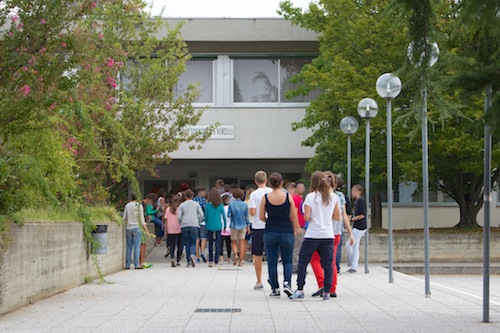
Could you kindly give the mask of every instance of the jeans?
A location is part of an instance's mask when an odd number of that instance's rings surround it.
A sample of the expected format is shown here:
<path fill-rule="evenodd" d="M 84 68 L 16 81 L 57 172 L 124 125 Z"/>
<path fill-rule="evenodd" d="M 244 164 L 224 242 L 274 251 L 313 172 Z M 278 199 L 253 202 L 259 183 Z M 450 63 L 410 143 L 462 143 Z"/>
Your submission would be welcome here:
<path fill-rule="evenodd" d="M 359 259 L 359 253 L 360 241 L 363 236 L 366 232 L 366 230 L 360 230 L 356 228 L 352 228 L 352 232 L 354 240 L 354 244 L 351 246 L 349 242 L 346 245 L 348 264 L 353 270 L 357 270 Z"/>
<path fill-rule="evenodd" d="M 340 272 L 340 265 L 342 254 L 343 235 L 344 234 L 341 234 L 340 237 L 340 239 L 336 249 L 336 266 L 337 272 Z"/>
<path fill-rule="evenodd" d="M 182 254 L 183 248 L 182 243 L 183 245 L 182 237 L 183 239 L 182 234 L 169 234 L 168 237 L 170 244 L 170 257 L 173 261 L 174 257 L 176 247 L 177 248 L 176 259 L 177 262 L 180 262 Z"/>
<path fill-rule="evenodd" d="M 164 232 L 162 229 L 162 220 L 156 217 L 152 217 L 151 222 L 155 224 L 155 225 L 156 230 L 158 230 L 156 234 L 156 238 L 162 238 L 164 234 Z"/>
<path fill-rule="evenodd" d="M 126 268 L 130 268 L 131 261 L 132 249 L 134 250 L 134 267 L 140 267 L 140 261 L 139 263 L 140 253 L 140 248 L 142 235 L 142 231 L 138 226 L 137 228 L 131 229 L 126 229 Z"/>
<path fill-rule="evenodd" d="M 317 251 L 320 257 L 320 261 L 324 271 L 324 290 L 328 291 L 332 288 L 333 272 L 333 267 L 332 262 L 334 258 L 334 239 L 316 239 L 306 238 L 302 245 L 299 257 L 298 272 L 298 276 L 297 280 L 298 290 L 303 290 L 305 282 L 307 267 L 315 251 Z"/>
<path fill-rule="evenodd" d="M 195 255 L 196 253 L 196 241 L 198 233 L 198 228 L 196 227 L 184 227 L 186 228 L 182 228 L 182 240 L 184 241 L 186 248 L 186 255 L 187 263 L 189 264 L 191 260 L 191 255 Z"/>
<path fill-rule="evenodd" d="M 293 252 L 293 272 L 297 272 L 298 262 L 300 250 L 303 242 L 305 233 L 305 229 L 304 228 L 300 228 L 300 230 L 297 234 L 295 238 L 295 242 Z"/>
<path fill-rule="evenodd" d="M 294 241 L 295 242 L 293 233 L 264 232 L 264 241 L 266 249 L 266 253 L 268 264 L 268 268 L 270 283 L 273 289 L 278 289 L 279 287 L 277 266 L 278 264 L 278 255 L 281 254 L 284 270 L 284 282 L 289 283 L 291 282 Z"/>
<path fill-rule="evenodd" d="M 214 242 L 215 244 L 215 263 L 218 264 L 221 251 L 221 231 L 211 231 L 207 230 L 208 249 L 209 253 L 209 262 L 214 262 Z"/>

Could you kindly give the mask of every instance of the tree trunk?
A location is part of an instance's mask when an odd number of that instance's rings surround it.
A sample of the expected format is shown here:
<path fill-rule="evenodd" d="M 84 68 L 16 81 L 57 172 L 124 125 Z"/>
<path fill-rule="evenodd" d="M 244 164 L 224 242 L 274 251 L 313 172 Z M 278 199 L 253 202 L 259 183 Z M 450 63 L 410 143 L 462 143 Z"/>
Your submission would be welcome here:
<path fill-rule="evenodd" d="M 381 195 L 378 191 L 371 196 L 371 229 L 382 229 L 382 204 Z"/>
<path fill-rule="evenodd" d="M 460 220 L 456 227 L 457 228 L 468 228 L 479 227 L 477 220 L 477 215 L 482 207 L 482 203 L 476 203 L 468 201 L 463 200 L 461 205 L 459 202 L 460 216 Z"/>

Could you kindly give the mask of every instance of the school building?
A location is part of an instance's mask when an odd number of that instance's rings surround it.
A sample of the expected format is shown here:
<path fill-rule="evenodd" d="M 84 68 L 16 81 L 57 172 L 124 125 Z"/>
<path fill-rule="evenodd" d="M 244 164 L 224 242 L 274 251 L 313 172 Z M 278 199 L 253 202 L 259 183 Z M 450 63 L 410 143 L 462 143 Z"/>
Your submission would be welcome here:
<path fill-rule="evenodd" d="M 181 33 L 193 58 L 186 63 L 187 70 L 180 79 L 177 89 L 180 93 L 191 83 L 199 83 L 200 95 L 195 104 L 196 108 L 208 106 L 194 131 L 216 123 L 221 124 L 200 150 L 190 150 L 187 144 L 170 155 L 173 159 L 169 165 L 158 165 L 156 176 L 145 172 L 139 174 L 143 194 L 161 188 L 177 191 L 182 183 L 187 183 L 193 189 L 199 186 L 212 187 L 216 179 L 221 178 L 227 183 L 252 184 L 255 171 L 262 169 L 268 172 L 279 171 L 287 180 L 296 180 L 310 177 L 304 171 L 305 162 L 314 155 L 314 149 L 300 145 L 312 133 L 304 129 L 292 131 L 292 123 L 302 120 L 309 102 L 316 97 L 316 93 L 288 100 L 284 93 L 296 86 L 288 80 L 319 53 L 316 33 L 294 26 L 287 20 L 276 18 L 241 19 L 237 18 L 212 18 L 178 19 L 166 18 L 167 23 L 172 27 L 183 21 Z M 398 194 L 394 210 L 394 229 L 423 228 L 421 196 L 415 184 L 399 184 L 396 190 Z M 459 211 L 455 202 L 441 193 L 431 193 L 430 227 L 451 227 L 459 221 Z M 492 226 L 497 226 L 500 215 L 498 195 L 494 195 L 494 202 L 492 214 Z M 387 215 L 384 207 L 383 212 L 385 226 Z M 481 224 L 482 216 L 480 212 L 479 219 Z"/>

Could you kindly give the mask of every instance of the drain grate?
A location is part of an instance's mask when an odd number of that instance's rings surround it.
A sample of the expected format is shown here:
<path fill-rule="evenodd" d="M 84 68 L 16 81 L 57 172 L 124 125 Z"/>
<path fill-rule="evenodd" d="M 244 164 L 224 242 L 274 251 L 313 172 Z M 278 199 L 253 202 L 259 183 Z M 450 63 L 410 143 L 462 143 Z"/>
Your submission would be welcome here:
<path fill-rule="evenodd" d="M 197 313 L 239 313 L 243 310 L 240 308 L 198 308 L 194 311 Z"/>

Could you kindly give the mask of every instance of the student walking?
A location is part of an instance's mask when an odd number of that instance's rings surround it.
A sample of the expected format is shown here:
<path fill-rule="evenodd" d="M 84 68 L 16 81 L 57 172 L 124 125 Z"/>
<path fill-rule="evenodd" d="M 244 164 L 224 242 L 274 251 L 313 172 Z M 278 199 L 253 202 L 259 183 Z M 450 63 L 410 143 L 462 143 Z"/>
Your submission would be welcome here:
<path fill-rule="evenodd" d="M 260 206 L 259 218 L 266 223 L 266 227 L 264 236 L 268 265 L 269 282 L 272 288 L 271 296 L 280 296 L 277 267 L 279 254 L 281 254 L 282 261 L 284 269 L 284 277 L 283 290 L 289 297 L 293 295 L 293 291 L 290 284 L 292 273 L 292 264 L 294 241 L 294 233 L 298 232 L 300 227 L 298 221 L 297 213 L 292 196 L 282 190 L 283 182 L 282 174 L 274 173 L 270 177 L 270 183 L 272 188 L 272 192 L 265 194 Z"/>
<path fill-rule="evenodd" d="M 207 239 L 206 223 L 204 219 L 200 224 L 199 233 L 196 246 L 196 254 L 197 258 L 196 262 L 199 263 L 201 258 L 203 262 L 207 262 L 205 254 Z M 207 195 L 206 189 L 203 187 L 197 187 L 197 195 L 192 200 L 199 203 L 204 213 L 205 213 L 205 208 L 207 203 L 206 199 Z"/>
<path fill-rule="evenodd" d="M 321 296 L 325 291 L 330 293 L 330 297 L 337 297 L 336 290 L 337 283 L 336 252 L 341 239 L 342 229 L 345 227 L 348 231 L 350 238 L 350 244 L 353 244 L 352 232 L 350 226 L 350 222 L 345 211 L 345 198 L 342 193 L 338 194 L 335 190 L 337 186 L 336 179 L 336 175 L 329 171 L 325 172 L 331 192 L 338 196 L 341 213 L 341 220 L 332 220 L 334 232 L 334 256 L 332 264 L 333 266 L 333 276 L 332 285 L 329 291 L 324 289 L 324 272 L 321 266 L 320 259 L 318 252 L 314 252 L 313 256 L 311 260 L 311 265 L 317 281 L 319 289 L 312 296 L 314 297 Z"/>
<path fill-rule="evenodd" d="M 351 222 L 353 222 L 353 231 L 354 244 L 347 244 L 346 248 L 347 252 L 348 264 L 350 268 L 347 272 L 356 274 L 359 260 L 359 251 L 360 241 L 363 236 L 366 232 L 367 227 L 366 218 L 366 201 L 363 195 L 363 186 L 357 184 L 352 187 L 352 195 L 355 200 L 354 209 L 354 217 L 352 217 Z"/>
<path fill-rule="evenodd" d="M 162 229 L 162 220 L 156 216 L 156 215 L 159 210 L 159 206 L 155 209 L 154 205 L 156 205 L 157 199 L 158 201 L 156 194 L 152 193 L 147 194 L 144 200 L 145 209 L 146 221 L 154 223 L 156 232 L 156 237 L 155 246 L 158 246 L 160 243 L 164 233 Z"/>
<path fill-rule="evenodd" d="M 181 204 L 181 200 L 180 196 L 176 196 L 172 198 L 172 199 L 169 207 L 165 209 L 165 213 L 164 218 L 165 222 L 164 229 L 170 243 L 170 253 L 171 263 L 172 267 L 180 266 L 180 262 L 182 254 L 182 232 L 180 224 L 177 213 L 178 213 L 178 208 Z M 173 255 L 176 254 L 176 257 Z"/>
<path fill-rule="evenodd" d="M 234 259 L 233 264 L 235 265 L 242 266 L 245 260 L 246 252 L 246 245 L 245 241 L 246 235 L 250 232 L 249 227 L 250 223 L 248 213 L 248 207 L 246 203 L 242 201 L 244 193 L 240 188 L 233 190 L 234 201 L 229 202 L 228 215 L 230 219 L 231 237 L 232 252 L 234 253 Z"/>
<path fill-rule="evenodd" d="M 334 236 L 332 220 L 340 220 L 340 209 L 338 196 L 332 193 L 325 174 L 321 171 L 317 171 L 312 174 L 311 179 L 310 192 L 306 197 L 304 201 L 304 218 L 309 222 L 299 256 L 298 273 L 297 283 L 298 287 L 297 291 L 290 297 L 291 299 L 304 298 L 304 289 L 307 266 L 311 259 L 314 252 L 318 251 L 322 267 L 324 271 L 324 291 L 322 295 L 323 300 L 330 300 L 330 295 L 328 292 L 331 287 L 333 278 L 334 242 Z"/>
<path fill-rule="evenodd" d="M 286 184 L 286 189 L 288 193 L 292 196 L 297 213 L 300 228 L 295 235 L 295 240 L 293 252 L 293 262 L 292 260 L 293 268 L 293 273 L 297 273 L 298 260 L 301 246 L 303 242 L 305 231 L 305 222 L 302 210 L 303 196 L 305 188 L 304 189 L 303 183 L 298 183 L 290 182 Z M 298 190 L 302 192 L 298 192 Z"/>
<path fill-rule="evenodd" d="M 258 188 L 251 193 L 249 203 L 249 213 L 251 218 L 252 238 L 252 254 L 254 257 L 254 265 L 257 281 L 254 287 L 255 290 L 263 289 L 262 278 L 262 258 L 264 250 L 264 234 L 266 225 L 265 222 L 260 219 L 260 207 L 263 196 L 269 193 L 273 190 L 267 186 L 267 174 L 263 171 L 257 171 L 254 177 L 254 181 Z"/>
<path fill-rule="evenodd" d="M 224 213 L 226 218 L 226 222 L 225 226 L 221 231 L 221 247 L 220 258 L 219 263 L 224 264 L 224 246 L 227 253 L 227 262 L 230 263 L 231 259 L 232 250 L 231 243 L 231 230 L 230 223 L 231 225 L 231 220 L 228 215 L 229 209 L 229 203 L 234 200 L 227 194 L 222 194 L 222 198 L 224 209 Z"/>
<path fill-rule="evenodd" d="M 196 259 L 196 241 L 201 221 L 204 219 L 204 214 L 200 205 L 192 200 L 194 195 L 193 190 L 187 189 L 184 193 L 185 201 L 181 203 L 178 209 L 178 217 L 181 227 L 183 240 L 186 247 L 187 268 L 191 263 L 191 267 L 195 267 Z"/>
<path fill-rule="evenodd" d="M 205 209 L 206 214 L 205 217 L 208 244 L 209 258 L 209 267 L 213 266 L 215 260 L 215 265 L 218 265 L 220 253 L 221 253 L 221 229 L 226 228 L 227 222 L 221 197 L 217 188 L 214 188 L 209 192 L 207 200 L 208 202 Z M 214 242 L 215 244 L 215 254 L 214 251 Z"/>
<path fill-rule="evenodd" d="M 130 269 L 132 252 L 134 253 L 134 269 L 141 269 L 140 258 L 140 248 L 143 230 L 147 233 L 147 225 L 144 218 L 144 210 L 142 205 L 137 200 L 136 195 L 132 193 L 130 202 L 126 204 L 124 211 L 123 217 L 126 222 L 126 269 Z"/>

